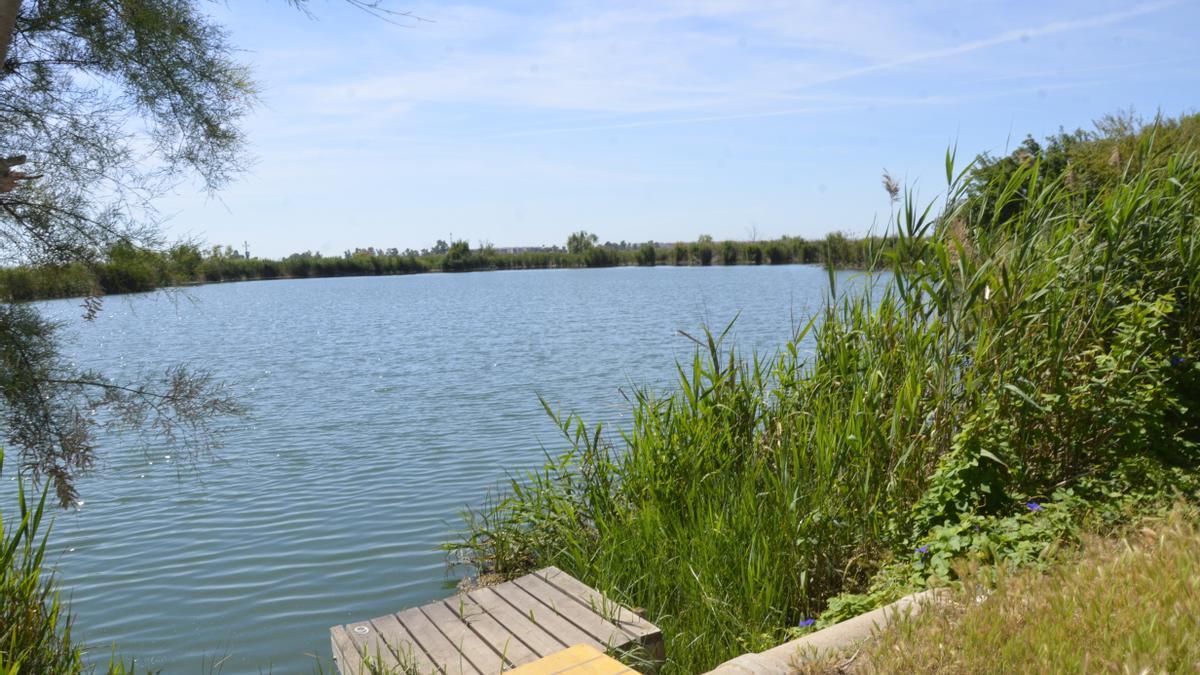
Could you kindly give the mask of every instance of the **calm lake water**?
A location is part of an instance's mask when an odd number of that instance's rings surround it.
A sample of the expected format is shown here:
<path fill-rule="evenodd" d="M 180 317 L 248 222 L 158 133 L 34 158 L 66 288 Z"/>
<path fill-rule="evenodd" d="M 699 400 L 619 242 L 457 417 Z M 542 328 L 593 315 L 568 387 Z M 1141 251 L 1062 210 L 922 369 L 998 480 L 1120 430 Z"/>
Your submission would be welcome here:
<path fill-rule="evenodd" d="M 146 666 L 173 672 L 197 672 L 226 657 L 221 672 L 310 672 L 317 654 L 329 669 L 328 627 L 430 601 L 447 594 L 446 558 L 437 548 L 460 528 L 459 512 L 507 475 L 541 463 L 544 453 L 565 448 L 537 399 L 539 393 L 560 409 L 620 426 L 629 409 L 621 392 L 632 385 L 673 386 L 676 359 L 690 359 L 693 346 L 676 331 L 723 325 L 740 312 L 731 339 L 742 349 L 770 355 L 818 308 L 827 290 L 827 273 L 812 266 L 535 271 L 255 282 L 196 287 L 183 296 L 158 294 L 109 299 L 96 322 L 83 323 L 77 300 L 41 303 L 49 315 L 67 323 L 68 355 L 81 366 L 128 377 L 181 362 L 205 365 L 235 387 L 253 416 L 228 434 L 216 458 L 182 462 L 176 449 L 119 438 L 105 438 L 102 468 L 81 483 L 82 509 L 57 514 L 52 541 L 61 579 L 77 616 L 76 633 L 92 646 L 91 659 L 106 660 L 111 642 Z"/>

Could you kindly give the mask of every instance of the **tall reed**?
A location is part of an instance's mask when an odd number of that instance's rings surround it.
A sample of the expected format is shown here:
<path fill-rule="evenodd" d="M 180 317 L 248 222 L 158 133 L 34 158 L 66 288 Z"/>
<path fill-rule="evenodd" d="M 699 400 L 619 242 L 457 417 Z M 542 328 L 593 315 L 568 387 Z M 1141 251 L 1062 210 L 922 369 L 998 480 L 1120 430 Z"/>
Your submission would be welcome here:
<path fill-rule="evenodd" d="M 11 675 L 26 673 L 74 675 L 101 672 L 111 675 L 132 675 L 138 671 L 136 660 L 119 657 L 114 647 L 106 664 L 88 665 L 83 660 L 84 649 L 72 635 L 73 619 L 68 604 L 60 598 L 54 573 L 45 559 L 50 527 L 45 523 L 48 486 L 33 500 L 26 494 L 24 480 L 17 481 L 16 512 L 0 516 L 0 673 Z M 3 474 L 4 452 L 0 447 L 0 474 Z"/>
<path fill-rule="evenodd" d="M 0 519 L 3 535 L 0 539 L 0 673 L 77 673 L 82 669 L 80 650 L 71 643 L 71 618 L 54 587 L 53 576 L 43 569 L 47 534 L 42 528 L 46 493 L 35 501 L 28 500 L 21 481 L 18 485 L 16 518 Z M 3 465 L 3 450 L 0 448 L 0 470 Z"/>

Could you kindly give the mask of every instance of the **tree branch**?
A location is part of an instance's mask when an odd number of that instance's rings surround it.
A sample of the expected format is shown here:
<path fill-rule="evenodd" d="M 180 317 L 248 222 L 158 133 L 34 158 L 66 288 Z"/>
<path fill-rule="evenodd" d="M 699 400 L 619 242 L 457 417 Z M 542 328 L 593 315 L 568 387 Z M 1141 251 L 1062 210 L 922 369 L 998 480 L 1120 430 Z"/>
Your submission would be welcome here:
<path fill-rule="evenodd" d="M 0 0 L 0 80 L 5 76 L 5 67 L 15 28 L 16 19 L 20 9 L 21 0 Z"/>

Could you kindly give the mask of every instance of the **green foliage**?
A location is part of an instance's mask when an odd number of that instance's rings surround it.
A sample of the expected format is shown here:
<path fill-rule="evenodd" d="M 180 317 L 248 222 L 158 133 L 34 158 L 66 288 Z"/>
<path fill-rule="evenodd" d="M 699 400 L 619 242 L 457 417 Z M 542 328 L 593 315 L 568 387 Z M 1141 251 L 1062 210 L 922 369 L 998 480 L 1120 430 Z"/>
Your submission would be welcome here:
<path fill-rule="evenodd" d="M 760 265 L 763 263 L 763 251 L 761 246 L 756 243 L 752 243 L 746 247 L 746 257 L 751 264 Z"/>
<path fill-rule="evenodd" d="M 681 242 L 674 245 L 672 252 L 672 261 L 674 265 L 679 266 L 688 264 L 689 254 L 687 246 Z"/>
<path fill-rule="evenodd" d="M 155 252 L 136 247 L 128 241 L 121 241 L 110 247 L 107 254 L 108 264 L 97 268 L 97 282 L 101 287 L 114 294 L 151 291 L 169 283 L 166 265 L 171 255 L 164 256 Z"/>
<path fill-rule="evenodd" d="M 52 673 L 70 675 L 96 671 L 83 663 L 81 647 L 72 639 L 72 618 L 67 605 L 61 600 L 53 574 L 47 572 L 45 556 L 50 527 L 42 528 L 48 489 L 43 489 L 36 502 L 28 500 L 22 479 L 17 481 L 16 518 L 4 519 L 0 513 L 0 673 Z M 132 660 L 127 663 L 114 652 L 105 670 L 110 675 L 124 675 L 136 672 L 136 663 Z M 0 447 L 0 474 L 3 470 L 4 452 Z"/>
<path fill-rule="evenodd" d="M 61 673 L 74 673 L 82 670 L 80 649 L 71 642 L 71 619 L 54 588 L 53 576 L 42 573 L 47 533 L 41 533 L 46 497 L 45 489 L 37 501 L 32 503 L 27 500 L 23 483 L 18 482 L 17 519 L 0 520 L 4 534 L 0 542 L 0 672 Z M 0 468 L 3 462 L 3 451 L 0 449 Z"/>
<path fill-rule="evenodd" d="M 985 571 L 993 582 L 1002 571 L 1026 567 L 1044 570 L 1056 564 L 1088 533 L 1108 535 L 1142 519 L 1165 516 L 1178 502 L 1200 503 L 1200 474 L 1192 467 L 1171 467 L 1154 458 L 1133 456 L 1124 458 L 1106 473 L 1083 477 L 1071 487 L 1056 488 L 1048 498 L 1016 497 L 1002 513 L 963 512 L 904 541 L 913 548 L 894 551 L 890 562 L 882 567 L 864 593 L 845 593 L 831 598 L 812 630 L 838 623 L 920 589 L 945 585 L 958 585 L 960 571 L 965 565 L 980 582 Z"/>
<path fill-rule="evenodd" d="M 729 241 L 724 241 L 721 245 L 721 262 L 725 265 L 733 265 L 737 264 L 739 256 L 738 246 L 735 242 Z"/>
<path fill-rule="evenodd" d="M 0 423 L 9 446 L 20 452 L 22 468 L 37 478 L 49 478 L 61 505 L 74 498 L 73 478 L 93 464 L 92 428 L 100 421 L 146 425 L 145 430 L 194 439 L 210 430 L 205 419 L 228 403 L 203 375 L 190 380 L 184 368 L 170 369 L 162 382 L 115 383 L 58 359 L 55 326 L 37 317 L 36 308 L 11 302 L 51 297 L 86 296 L 84 315 L 92 319 L 100 307 L 95 294 L 147 291 L 178 280 L 174 269 L 195 274 L 196 251 L 161 251 L 153 199 L 187 178 L 198 179 L 207 189 L 216 189 L 239 170 L 243 140 L 239 124 L 257 93 L 222 29 L 212 21 L 205 4 L 183 0 L 115 0 L 111 2 L 4 2 L 0 57 L 0 157 L 19 156 L 26 180 L 6 181 L 0 192 L 0 257 L 28 266 L 0 271 Z"/>
<path fill-rule="evenodd" d="M 709 235 L 701 235 L 697 242 L 692 245 L 692 259 L 696 261 L 703 266 L 709 266 L 712 264 L 715 252 L 713 244 L 713 238 Z"/>
<path fill-rule="evenodd" d="M 18 2 L 5 5 L 17 10 L 9 54 L 0 55 L 0 156 L 27 155 L 27 171 L 40 176 L 0 195 L 0 247 L 7 258 L 45 265 L 91 264 L 129 241 L 140 247 L 153 247 L 158 239 L 149 199 L 170 189 L 174 181 L 189 173 L 214 190 L 241 168 L 239 157 L 244 141 L 239 125 L 257 93 L 245 68 L 236 61 L 225 31 L 211 21 L 202 3 L 173 0 L 139 0 L 103 4 L 72 2 Z M 147 279 L 138 276 L 110 280 L 119 288 L 139 288 Z"/>
<path fill-rule="evenodd" d="M 967 572 L 964 585 L 913 618 L 902 620 L 856 654 L 854 672 L 888 673 L 1099 672 L 1189 672 L 1200 659 L 1200 624 L 1195 621 L 1200 605 L 1195 583 L 1200 573 L 1200 534 L 1196 528 L 1196 508 L 1182 505 L 1166 514 L 1140 517 L 1120 538 L 1088 537 L 1080 552 L 1044 569 L 1019 571 L 991 566 Z M 846 672 L 811 662 L 798 663 L 798 672 Z"/>
<path fill-rule="evenodd" d="M 773 265 L 783 264 L 789 261 L 788 251 L 781 242 L 769 242 L 766 247 L 766 256 L 769 263 Z"/>
<path fill-rule="evenodd" d="M 177 366 L 139 381 L 118 385 L 98 373 L 82 370 L 61 357 L 58 349 L 57 324 L 46 320 L 31 306 L 20 304 L 0 304 L 0 418 L 8 444 L 19 451 L 21 471 L 36 480 L 49 479 L 59 503 L 65 508 L 76 500 L 75 480 L 94 466 L 96 460 L 94 430 L 101 419 L 112 428 L 150 429 L 170 439 L 180 450 L 196 453 L 212 448 L 216 432 L 211 426 L 216 417 L 241 414 L 242 409 L 222 384 L 213 381 L 209 374 Z"/>
<path fill-rule="evenodd" d="M 541 470 L 514 481 L 505 495 L 469 519 L 465 541 L 451 547 L 483 570 L 511 574 L 553 563 L 631 605 L 640 606 L 664 629 L 672 672 L 700 672 L 742 652 L 766 648 L 787 637 L 800 620 L 820 615 L 826 623 L 932 583 L 951 582 L 959 560 L 1040 565 L 1089 522 L 1117 523 L 1197 482 L 1200 298 L 1200 158 L 1185 145 L 1165 152 L 1149 128 L 1119 180 L 1084 199 L 1034 159 L 1014 170 L 1004 191 L 989 190 L 978 173 L 955 170 L 952 153 L 947 154 L 948 195 L 938 215 L 904 195 L 888 238 L 874 240 L 863 252 L 864 266 L 888 270 L 848 297 L 832 294 L 827 305 L 782 352 L 769 360 L 740 358 L 710 334 L 699 340 L 693 362 L 681 365 L 675 392 L 637 392 L 629 425 L 616 442 L 576 418 L 558 419 L 570 449 Z M 803 251 L 793 240 L 776 240 L 762 249 L 768 262 L 787 262 Z M 808 333 L 816 336 L 815 358 L 805 359 L 799 343 Z M 835 252 L 845 241 L 834 235 L 818 245 Z"/>
<path fill-rule="evenodd" d="M 645 243 L 638 249 L 637 258 L 637 264 L 641 266 L 655 266 L 657 259 L 657 251 L 653 244 L 649 243 Z"/>
<path fill-rule="evenodd" d="M 598 236 L 582 230 L 570 235 L 567 242 L 568 253 L 579 254 L 585 253 L 596 246 L 598 240 Z"/>
<path fill-rule="evenodd" d="M 1152 124 L 1146 125 L 1132 112 L 1106 115 L 1096 122 L 1094 130 L 1061 131 L 1039 143 L 1030 135 L 1008 156 L 996 158 L 986 154 L 979 156 L 972 169 L 972 191 L 990 192 L 992 197 L 979 203 L 987 203 L 997 210 L 993 217 L 1008 218 L 1019 208 L 1015 202 L 1028 194 L 1026 187 L 1014 178 L 1035 161 L 1043 178 L 1062 181 L 1062 188 L 1077 198 L 1090 199 L 1120 183 L 1126 174 L 1148 168 L 1162 167 L 1180 148 L 1195 147 L 1200 138 L 1200 115 L 1182 116 L 1176 120 L 1157 116 Z"/>
<path fill-rule="evenodd" d="M 450 247 L 442 262 L 443 269 L 447 271 L 467 271 L 471 266 L 471 261 L 472 257 L 468 242 L 461 240 L 453 243 Z"/>

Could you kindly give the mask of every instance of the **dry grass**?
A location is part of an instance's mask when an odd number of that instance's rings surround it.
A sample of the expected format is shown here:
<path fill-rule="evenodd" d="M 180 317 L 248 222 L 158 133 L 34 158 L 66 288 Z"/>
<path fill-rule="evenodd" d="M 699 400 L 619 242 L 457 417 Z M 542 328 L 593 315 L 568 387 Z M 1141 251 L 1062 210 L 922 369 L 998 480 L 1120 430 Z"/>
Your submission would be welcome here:
<path fill-rule="evenodd" d="M 1091 539 L 1080 554 L 1044 573 L 1029 571 L 1001 576 L 990 594 L 981 595 L 979 584 L 965 583 L 955 602 L 938 607 L 895 625 L 851 658 L 844 656 L 799 665 L 802 672 L 909 673 L 1157 673 L 1200 672 L 1200 512 L 1182 505 L 1165 518 L 1147 521 L 1121 539 Z M 971 578 L 986 578 L 996 570 L 981 570 Z"/>

